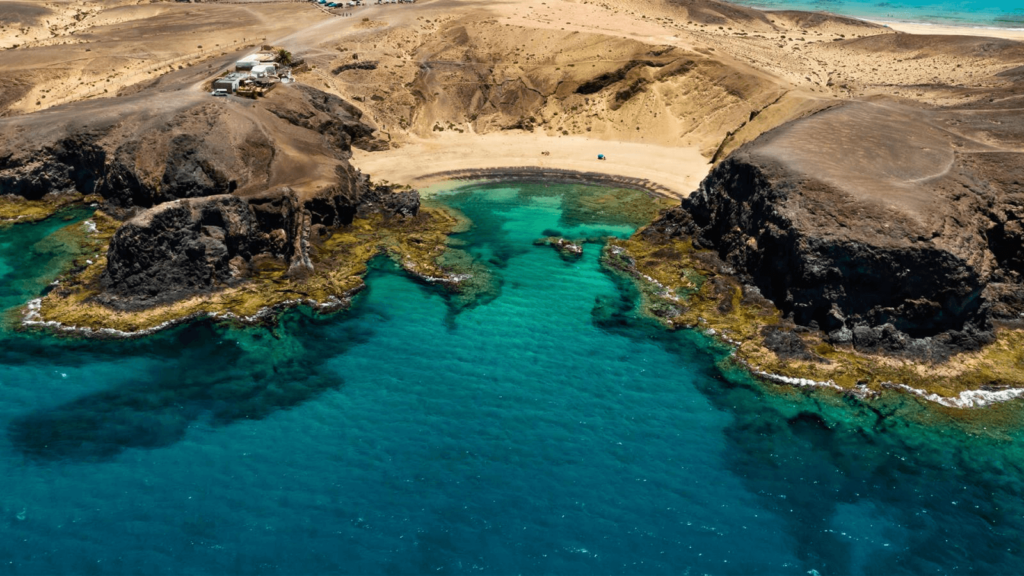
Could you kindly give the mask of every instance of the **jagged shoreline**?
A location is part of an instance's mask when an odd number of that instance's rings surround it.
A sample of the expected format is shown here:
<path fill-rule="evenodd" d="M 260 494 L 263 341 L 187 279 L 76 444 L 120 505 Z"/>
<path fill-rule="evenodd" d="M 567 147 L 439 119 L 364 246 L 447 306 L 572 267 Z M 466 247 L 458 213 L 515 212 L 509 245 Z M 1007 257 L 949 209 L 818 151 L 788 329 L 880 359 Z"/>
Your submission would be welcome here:
<path fill-rule="evenodd" d="M 24 309 L 21 324 L 27 328 L 43 328 L 65 333 L 108 338 L 129 338 L 143 336 L 198 318 L 213 318 L 255 324 L 267 321 L 286 309 L 305 304 L 326 312 L 347 307 L 354 295 L 364 288 L 363 280 L 369 261 L 378 256 L 387 256 L 408 273 L 425 282 L 445 285 L 456 291 L 467 277 L 458 270 L 449 270 L 437 261 L 445 251 L 448 236 L 456 225 L 456 219 L 438 209 L 424 209 L 414 218 L 377 216 L 357 219 L 322 239 L 316 239 L 310 244 L 311 269 L 298 275 L 290 274 L 287 266 L 276 264 L 232 285 L 218 285 L 185 298 L 142 306 L 112 306 L 103 301 L 103 279 L 108 267 L 107 257 L 102 256 L 60 278 L 46 295 L 29 303 Z M 100 227 L 89 235 L 100 252 L 106 251 L 115 225 L 99 215 Z"/>
<path fill-rule="evenodd" d="M 832 379 L 822 379 L 785 369 L 785 362 L 766 369 L 741 351 L 750 340 L 717 324 L 712 313 L 690 323 L 667 319 L 651 307 L 651 295 L 678 306 L 686 305 L 687 297 L 678 295 L 671 286 L 639 268 L 634 268 L 627 275 L 641 287 L 641 292 L 648 295 L 643 305 L 645 311 L 662 321 L 669 329 L 689 328 L 700 329 L 706 335 L 731 347 L 732 357 L 751 374 L 761 380 L 781 385 L 809 388 L 826 388 L 842 394 L 850 394 L 863 401 L 872 401 L 883 389 L 899 391 L 947 408 L 963 409 L 980 408 L 1024 397 L 1024 386 L 996 390 L 962 390 L 953 395 L 945 395 L 894 380 L 884 380 L 871 387 L 860 385 L 851 387 L 841 385 Z M 26 329 L 40 329 L 62 334 L 101 339 L 128 339 L 144 337 L 173 327 L 204 318 L 247 325 L 257 325 L 272 321 L 285 311 L 303 305 L 325 313 L 347 309 L 355 295 L 366 286 L 361 283 L 340 294 L 329 294 L 322 298 L 294 298 L 268 304 L 246 314 L 237 313 L 231 310 L 199 310 L 161 321 L 152 325 L 134 329 L 99 324 L 89 325 L 47 316 L 42 313 L 44 298 L 32 299 L 23 309 L 20 324 Z M 408 273 L 427 284 L 442 284 L 455 289 L 469 276 L 457 273 L 440 273 L 436 266 L 436 255 L 428 261 L 413 260 L 403 255 L 392 254 L 392 259 Z M 504 178 L 507 169 L 498 168 L 463 174 L 461 181 L 548 181 L 541 175 L 549 171 L 517 170 L 514 178 Z M 620 177 L 560 170 L 558 182 L 564 183 L 607 186 L 622 186 Z M 631 258 L 628 247 L 614 241 L 605 247 L 610 255 Z M 657 195 L 657 188 L 633 183 L 633 188 Z M 455 219 L 446 223 L 444 236 L 456 228 Z M 604 266 L 623 272 L 623 268 L 608 264 L 606 255 Z M 386 252 L 376 251 L 367 255 L 367 259 Z M 103 267 L 103 262 L 94 262 L 91 267 Z M 93 222 L 92 234 L 100 233 Z M 632 240 L 642 238 L 643 229 Z M 654 290 L 643 290 L 644 285 L 650 286 Z M 84 274 L 84 269 L 71 276 Z M 733 286 L 740 286 L 730 277 Z"/>

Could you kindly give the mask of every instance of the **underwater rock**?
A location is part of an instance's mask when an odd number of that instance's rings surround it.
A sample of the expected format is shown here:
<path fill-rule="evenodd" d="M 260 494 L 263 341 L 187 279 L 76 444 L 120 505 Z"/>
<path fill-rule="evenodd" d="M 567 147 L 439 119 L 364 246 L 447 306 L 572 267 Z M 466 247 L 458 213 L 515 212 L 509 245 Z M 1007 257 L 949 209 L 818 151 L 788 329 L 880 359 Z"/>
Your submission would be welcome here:
<path fill-rule="evenodd" d="M 582 244 L 575 243 L 567 239 L 560 237 L 548 237 L 539 239 L 534 241 L 534 245 L 543 246 L 551 246 L 558 252 L 562 259 L 570 262 L 578 260 L 583 256 L 583 248 Z"/>

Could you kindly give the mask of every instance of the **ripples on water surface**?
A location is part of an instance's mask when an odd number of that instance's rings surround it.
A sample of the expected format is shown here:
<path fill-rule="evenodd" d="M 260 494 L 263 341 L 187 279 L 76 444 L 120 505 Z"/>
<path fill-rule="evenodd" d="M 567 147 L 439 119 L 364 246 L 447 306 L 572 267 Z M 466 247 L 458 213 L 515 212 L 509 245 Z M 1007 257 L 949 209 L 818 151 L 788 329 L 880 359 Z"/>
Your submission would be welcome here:
<path fill-rule="evenodd" d="M 381 260 L 370 273 L 369 287 L 350 312 L 324 318 L 300 310 L 286 314 L 276 329 L 236 329 L 201 322 L 132 342 L 96 342 L 4 331 L 0 351 L 0 569 L 12 574 L 65 573 L 432 573 L 680 574 L 1017 573 L 1024 566 L 1021 433 L 1004 425 L 1022 406 L 1000 406 L 1002 428 L 961 425 L 907 397 L 891 396 L 869 407 L 834 396 L 759 385 L 726 366 L 725 352 L 694 332 L 666 333 L 635 316 L 633 292 L 599 269 L 597 245 L 587 244 L 583 259 L 572 264 L 532 240 L 554 231 L 573 238 L 628 234 L 650 211 L 604 212 L 607 189 L 532 185 L 489 185 L 443 197 L 477 225 L 460 237 L 465 251 L 489 272 L 489 295 L 472 305 L 415 283 Z M 61 266 L 64 221 L 0 230 L 0 304 L 10 308 L 39 293 Z"/>

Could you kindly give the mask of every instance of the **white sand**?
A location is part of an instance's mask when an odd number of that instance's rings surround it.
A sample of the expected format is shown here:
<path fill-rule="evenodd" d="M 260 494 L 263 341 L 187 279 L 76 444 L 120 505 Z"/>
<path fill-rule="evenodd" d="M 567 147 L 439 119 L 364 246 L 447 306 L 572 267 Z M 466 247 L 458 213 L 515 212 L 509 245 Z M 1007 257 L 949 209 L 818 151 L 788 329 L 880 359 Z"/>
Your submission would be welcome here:
<path fill-rule="evenodd" d="M 955 35 L 988 37 L 1008 39 L 1018 41 L 1024 41 L 1024 29 L 1013 29 L 989 27 L 980 27 L 935 25 L 923 23 L 913 23 L 890 21 L 870 20 L 873 22 L 887 26 L 894 30 L 906 33 L 926 35 Z"/>
<path fill-rule="evenodd" d="M 693 147 L 672 147 L 601 140 L 576 136 L 550 137 L 542 134 L 516 131 L 479 135 L 448 132 L 431 139 L 414 139 L 400 148 L 382 152 L 355 151 L 353 164 L 377 181 L 387 181 L 394 184 L 422 187 L 438 180 L 436 174 L 451 171 L 514 167 L 537 167 L 601 173 L 617 176 L 645 179 L 669 189 L 677 197 L 687 197 L 708 173 L 711 164 Z M 597 160 L 597 154 L 604 154 L 607 160 Z"/>

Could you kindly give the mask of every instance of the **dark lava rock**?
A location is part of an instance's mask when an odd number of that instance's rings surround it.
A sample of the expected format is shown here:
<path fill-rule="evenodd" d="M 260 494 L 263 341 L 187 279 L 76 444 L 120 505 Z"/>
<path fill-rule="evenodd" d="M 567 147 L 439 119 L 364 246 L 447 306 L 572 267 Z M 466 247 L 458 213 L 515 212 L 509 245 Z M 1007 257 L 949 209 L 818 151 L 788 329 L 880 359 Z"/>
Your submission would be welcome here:
<path fill-rule="evenodd" d="M 808 349 L 804 341 L 798 335 L 791 331 L 783 329 L 777 326 L 765 326 L 761 331 L 765 347 L 772 351 L 782 359 L 803 360 L 821 360 L 818 356 L 811 353 Z"/>
<path fill-rule="evenodd" d="M 357 216 L 366 217 L 373 213 L 382 214 L 386 217 L 396 216 L 407 217 L 412 217 L 418 214 L 420 206 L 420 197 L 418 192 L 414 190 L 408 190 L 400 192 L 395 191 L 391 186 L 369 185 L 360 197 L 357 206 Z"/>
<path fill-rule="evenodd" d="M 347 224 L 357 215 L 383 214 L 386 218 L 416 216 L 419 208 L 419 195 L 416 191 L 393 192 L 387 187 L 369 186 L 364 178 L 322 191 L 303 202 L 295 192 L 286 188 L 246 196 L 220 195 L 170 201 L 142 212 L 122 225 L 114 235 L 107 254 L 108 266 L 103 278 L 104 293 L 99 298 L 105 304 L 124 309 L 135 309 L 174 301 L 189 296 L 236 284 L 248 278 L 256 258 L 272 259 L 286 265 L 290 276 L 300 276 L 314 270 L 309 251 L 310 237 L 315 225 L 327 229 Z"/>
<path fill-rule="evenodd" d="M 888 104 L 851 103 L 785 125 L 740 148 L 719 164 L 680 207 L 670 210 L 645 232 L 650 240 L 689 234 L 697 245 L 710 248 L 798 324 L 818 328 L 861 350 L 934 357 L 956 350 L 973 349 L 991 340 L 992 321 L 1019 321 L 1024 310 L 1024 154 L 1016 151 L 1024 142 L 1024 118 L 1011 112 L 978 114 L 953 111 L 925 112 Z M 1000 125 L 998 136 L 986 134 L 992 124 Z"/>
<path fill-rule="evenodd" d="M 377 70 L 380 61 L 359 61 L 361 62 L 356 62 L 339 66 L 330 71 L 333 75 L 337 75 L 343 72 L 351 70 Z"/>
<path fill-rule="evenodd" d="M 389 148 L 388 142 L 374 138 L 374 129 L 362 121 L 363 113 L 355 106 L 334 95 L 303 85 L 294 85 L 292 90 L 301 94 L 302 98 L 276 98 L 262 103 L 268 111 L 294 125 L 311 130 L 323 135 L 327 140 L 339 158 L 347 159 L 351 158 L 351 147 L 355 147 L 371 151 L 385 150 Z"/>
<path fill-rule="evenodd" d="M 34 200 L 51 193 L 80 192 L 84 194 L 92 194 L 104 172 L 106 154 L 103 148 L 97 144 L 98 135 L 87 132 L 69 135 L 51 143 L 28 150 L 0 144 L 0 195 L 10 194 Z"/>
<path fill-rule="evenodd" d="M 565 238 L 559 237 L 546 237 L 534 241 L 533 244 L 539 246 L 550 246 L 554 248 L 562 259 L 568 262 L 574 262 L 579 260 L 583 255 L 583 249 L 582 242 L 574 242 Z"/>
<path fill-rule="evenodd" d="M 119 228 L 111 241 L 108 252 L 108 265 L 102 280 L 106 290 L 102 299 L 105 303 L 125 308 L 161 303 L 211 290 L 220 285 L 231 285 L 247 276 L 246 266 L 254 255 L 265 252 L 286 253 L 291 247 L 288 223 L 276 222 L 272 217 L 260 222 L 256 212 L 245 199 L 229 195 L 220 195 L 196 199 L 186 199 L 163 203 L 134 217 Z M 284 228 L 270 228 L 283 223 Z"/>

